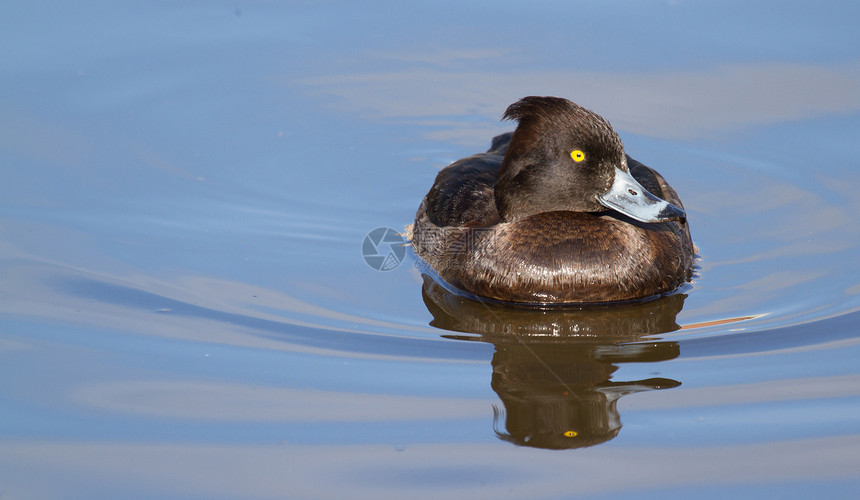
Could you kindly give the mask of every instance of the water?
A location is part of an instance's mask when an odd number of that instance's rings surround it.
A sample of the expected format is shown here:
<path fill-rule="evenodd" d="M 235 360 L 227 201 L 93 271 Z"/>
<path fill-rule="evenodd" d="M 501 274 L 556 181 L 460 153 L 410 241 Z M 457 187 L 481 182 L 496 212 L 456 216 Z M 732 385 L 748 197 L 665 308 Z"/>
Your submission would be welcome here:
<path fill-rule="evenodd" d="M 618 6 L 601 3 L 442 5 L 295 4 L 264 2 L 10 4 L 3 9 L 0 123 L 0 498 L 434 498 L 453 494 L 473 498 L 808 496 L 851 497 L 860 482 L 860 366 L 859 196 L 860 60 L 856 5 L 838 2 L 809 5 L 648 3 Z M 644 305 L 583 311 L 513 311 L 472 304 L 425 280 L 411 251 L 392 271 L 375 271 L 362 259 L 362 241 L 374 229 L 409 225 L 438 168 L 489 146 L 490 137 L 513 126 L 497 121 L 507 104 L 529 94 L 565 96 L 606 116 L 620 132 L 629 154 L 662 172 L 683 198 L 700 255 L 696 279 L 675 295 Z"/>

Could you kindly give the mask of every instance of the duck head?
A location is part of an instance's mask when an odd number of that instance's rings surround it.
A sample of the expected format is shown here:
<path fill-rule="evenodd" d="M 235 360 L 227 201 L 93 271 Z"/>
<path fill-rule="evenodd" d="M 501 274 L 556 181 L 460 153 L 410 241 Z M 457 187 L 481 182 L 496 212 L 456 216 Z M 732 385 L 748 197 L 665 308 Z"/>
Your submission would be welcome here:
<path fill-rule="evenodd" d="M 685 219 L 685 213 L 682 209 L 651 194 L 630 174 L 622 142 L 608 122 L 597 114 L 565 99 L 553 97 L 526 97 L 508 107 L 503 118 L 517 120 L 518 124 L 509 144 L 500 170 L 495 190 L 496 203 L 502 220 L 509 222 L 534 214 L 553 211 L 598 212 L 611 208 L 640 222 L 651 223 Z"/>

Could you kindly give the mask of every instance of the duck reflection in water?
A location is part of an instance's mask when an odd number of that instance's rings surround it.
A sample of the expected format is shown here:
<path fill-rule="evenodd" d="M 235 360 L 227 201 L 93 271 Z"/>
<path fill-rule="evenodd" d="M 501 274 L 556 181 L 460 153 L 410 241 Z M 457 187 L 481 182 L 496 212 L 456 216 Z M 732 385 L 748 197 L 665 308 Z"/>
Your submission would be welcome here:
<path fill-rule="evenodd" d="M 665 377 L 631 381 L 613 381 L 612 376 L 622 362 L 657 362 L 672 359 L 680 355 L 677 342 L 657 341 L 642 341 L 643 336 L 668 332 L 680 329 L 675 321 L 687 295 L 677 293 L 644 303 L 571 309 L 565 308 L 530 309 L 505 306 L 473 300 L 450 292 L 424 274 L 423 296 L 426 306 L 433 316 L 432 326 L 469 335 L 450 334 L 443 337 L 460 340 L 490 342 L 495 346 L 491 386 L 503 403 L 504 410 L 494 406 L 494 428 L 499 438 L 519 445 L 551 449 L 566 449 L 593 446 L 610 440 L 618 434 L 622 425 L 616 406 L 618 399 L 625 395 L 644 391 L 677 387 L 681 383 Z M 503 419 L 505 430 L 499 428 Z"/>

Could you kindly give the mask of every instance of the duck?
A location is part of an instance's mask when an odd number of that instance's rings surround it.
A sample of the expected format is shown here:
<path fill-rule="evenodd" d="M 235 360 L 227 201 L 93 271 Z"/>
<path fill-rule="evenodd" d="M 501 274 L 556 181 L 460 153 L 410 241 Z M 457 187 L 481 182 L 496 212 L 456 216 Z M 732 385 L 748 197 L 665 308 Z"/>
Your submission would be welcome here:
<path fill-rule="evenodd" d="M 456 161 L 439 171 L 431 188 L 421 202 L 412 225 L 407 227 L 406 236 L 415 253 L 448 288 L 474 299 L 505 303 L 545 305 L 566 304 L 586 305 L 649 300 L 673 292 L 691 279 L 696 250 L 693 244 L 684 207 L 678 195 L 661 174 L 627 155 L 621 140 L 607 119 L 565 98 L 529 96 L 509 105 L 501 119 L 517 121 L 514 131 L 495 137 L 488 151 Z"/>

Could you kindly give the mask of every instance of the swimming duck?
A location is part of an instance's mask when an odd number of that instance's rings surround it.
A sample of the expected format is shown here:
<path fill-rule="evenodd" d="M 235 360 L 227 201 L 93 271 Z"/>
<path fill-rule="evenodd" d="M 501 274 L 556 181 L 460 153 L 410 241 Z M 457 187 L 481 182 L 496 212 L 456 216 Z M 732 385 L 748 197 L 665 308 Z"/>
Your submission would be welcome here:
<path fill-rule="evenodd" d="M 439 172 L 432 187 L 423 200 L 407 235 L 417 255 L 429 264 L 445 282 L 473 296 L 504 302 L 534 304 L 586 304 L 646 299 L 673 291 L 691 277 L 694 251 L 685 212 L 678 195 L 659 173 L 626 155 L 620 138 L 605 118 L 568 100 L 555 97 L 526 97 L 508 107 L 502 118 L 519 122 L 514 132 L 495 137 L 489 151 L 456 161 Z"/>

